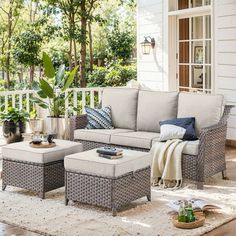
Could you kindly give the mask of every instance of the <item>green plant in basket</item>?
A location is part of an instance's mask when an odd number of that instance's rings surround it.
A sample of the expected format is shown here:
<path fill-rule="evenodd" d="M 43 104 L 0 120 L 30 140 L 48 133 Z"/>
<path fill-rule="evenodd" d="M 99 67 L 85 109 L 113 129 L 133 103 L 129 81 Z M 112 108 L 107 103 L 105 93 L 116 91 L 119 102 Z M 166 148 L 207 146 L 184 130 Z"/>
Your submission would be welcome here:
<path fill-rule="evenodd" d="M 71 72 L 65 72 L 65 65 L 61 65 L 56 73 L 51 59 L 44 51 L 43 56 L 43 60 L 44 74 L 46 78 L 39 79 L 39 82 L 34 82 L 32 86 L 35 91 L 37 92 L 38 96 L 33 98 L 33 101 L 43 108 L 48 109 L 51 117 L 59 118 L 64 115 L 64 104 L 65 100 L 64 93 L 67 88 L 71 85 L 78 69 L 78 66 L 74 68 Z"/>

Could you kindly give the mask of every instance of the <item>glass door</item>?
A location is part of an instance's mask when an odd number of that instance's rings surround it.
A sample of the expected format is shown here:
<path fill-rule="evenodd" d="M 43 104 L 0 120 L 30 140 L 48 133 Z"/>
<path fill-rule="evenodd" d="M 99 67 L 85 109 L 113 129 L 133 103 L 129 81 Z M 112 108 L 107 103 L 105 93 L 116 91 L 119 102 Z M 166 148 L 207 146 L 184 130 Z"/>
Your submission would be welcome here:
<path fill-rule="evenodd" d="M 212 66 L 211 55 L 211 15 L 199 15 L 199 16 L 195 14 L 194 16 L 182 17 L 178 17 L 178 26 L 177 59 L 178 83 L 178 87 L 180 91 L 200 91 L 204 92 L 211 93 L 212 85 L 211 70 Z M 179 1 L 178 9 L 184 9 L 189 7 L 195 7 L 200 5 L 204 3 L 209 4 L 209 1 L 201 1 L 203 0 L 195 1 L 185 1 Z"/>

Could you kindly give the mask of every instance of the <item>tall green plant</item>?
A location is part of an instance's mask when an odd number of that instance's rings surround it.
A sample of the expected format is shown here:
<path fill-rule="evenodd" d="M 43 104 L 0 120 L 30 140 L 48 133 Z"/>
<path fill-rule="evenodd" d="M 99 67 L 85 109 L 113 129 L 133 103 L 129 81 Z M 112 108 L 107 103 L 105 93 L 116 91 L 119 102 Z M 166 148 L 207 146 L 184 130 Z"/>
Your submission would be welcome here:
<path fill-rule="evenodd" d="M 37 93 L 39 97 L 33 98 L 33 101 L 43 108 L 49 110 L 50 116 L 55 117 L 61 117 L 63 114 L 63 109 L 61 109 L 62 105 L 65 100 L 64 93 L 67 88 L 71 85 L 73 81 L 78 68 L 77 66 L 70 72 L 66 73 L 65 68 L 65 64 L 60 66 L 57 72 L 56 72 L 51 59 L 44 51 L 43 56 L 43 60 L 44 74 L 47 79 L 40 79 L 39 82 L 33 82 L 33 88 Z"/>

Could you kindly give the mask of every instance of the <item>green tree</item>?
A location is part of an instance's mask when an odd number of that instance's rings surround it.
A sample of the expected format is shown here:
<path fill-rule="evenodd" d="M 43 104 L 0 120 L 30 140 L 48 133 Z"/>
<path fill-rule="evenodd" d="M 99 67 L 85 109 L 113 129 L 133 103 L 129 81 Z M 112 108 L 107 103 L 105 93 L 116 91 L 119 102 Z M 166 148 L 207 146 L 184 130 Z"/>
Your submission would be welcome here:
<path fill-rule="evenodd" d="M 31 29 L 23 32 L 17 36 L 14 40 L 13 57 L 17 62 L 25 66 L 30 68 L 30 83 L 32 83 L 34 79 L 34 76 L 35 66 L 39 64 L 40 62 L 40 52 L 43 40 L 43 37 L 38 33 Z"/>

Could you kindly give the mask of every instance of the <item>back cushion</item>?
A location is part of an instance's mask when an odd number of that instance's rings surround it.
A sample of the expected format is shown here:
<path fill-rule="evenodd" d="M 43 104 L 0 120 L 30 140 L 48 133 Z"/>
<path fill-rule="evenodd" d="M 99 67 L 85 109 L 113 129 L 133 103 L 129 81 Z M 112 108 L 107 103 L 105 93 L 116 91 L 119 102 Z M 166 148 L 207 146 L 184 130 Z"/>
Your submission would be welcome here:
<path fill-rule="evenodd" d="M 115 128 L 119 128 L 130 129 L 135 130 L 136 128 L 137 105 L 138 91 L 137 89 L 127 88 L 105 88 L 102 95 L 102 107 L 111 106 L 112 120 L 113 125 Z"/>
<path fill-rule="evenodd" d="M 137 126 L 137 130 L 141 131 L 160 132 L 160 127 L 159 123 L 160 121 L 172 119 L 177 118 L 178 92 L 170 92 L 150 91 L 140 90 L 139 92 L 138 103 Z"/>
<path fill-rule="evenodd" d="M 199 135 L 202 128 L 217 124 L 219 121 L 221 117 L 223 108 L 223 100 L 224 100 L 222 95 L 218 95 L 200 94 L 194 93 L 182 92 L 179 94 L 178 111 L 178 118 L 189 117 L 195 117 L 195 122 L 196 134 Z"/>

